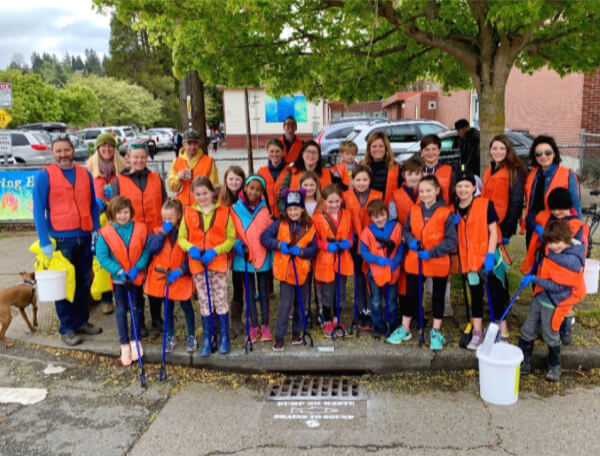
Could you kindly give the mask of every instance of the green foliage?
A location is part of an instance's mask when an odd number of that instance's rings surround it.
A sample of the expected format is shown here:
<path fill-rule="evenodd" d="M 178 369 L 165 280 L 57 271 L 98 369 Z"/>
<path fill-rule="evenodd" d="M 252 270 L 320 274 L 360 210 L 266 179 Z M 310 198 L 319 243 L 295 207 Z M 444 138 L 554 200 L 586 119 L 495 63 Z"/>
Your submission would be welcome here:
<path fill-rule="evenodd" d="M 204 94 L 206 115 L 206 123 L 210 126 L 218 126 L 223 120 L 223 113 L 222 94 L 216 87 L 212 86 L 205 86 Z"/>
<path fill-rule="evenodd" d="M 70 125 L 82 127 L 99 118 L 99 100 L 97 95 L 89 88 L 83 85 L 67 84 L 63 89 L 58 91 L 58 95 L 63 113 L 62 121 Z"/>

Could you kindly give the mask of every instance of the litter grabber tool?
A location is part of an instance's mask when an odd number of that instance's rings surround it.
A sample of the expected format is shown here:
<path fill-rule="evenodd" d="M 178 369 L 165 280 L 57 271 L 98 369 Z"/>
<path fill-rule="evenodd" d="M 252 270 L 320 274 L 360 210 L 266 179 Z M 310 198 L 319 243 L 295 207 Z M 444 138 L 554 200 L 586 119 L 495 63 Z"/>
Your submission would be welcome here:
<path fill-rule="evenodd" d="M 168 308 L 169 285 L 168 281 L 168 277 L 171 271 L 167 269 L 156 267 L 155 266 L 154 270 L 164 275 L 159 277 L 159 279 L 165 279 L 165 290 L 164 309 L 163 332 L 162 352 L 161 361 L 161 366 L 159 372 L 159 381 L 167 381 L 167 375 L 165 359 L 166 355 L 167 328 Z"/>
<path fill-rule="evenodd" d="M 472 320 L 470 312 L 470 305 L 469 294 L 467 288 L 467 283 L 466 279 L 465 274 L 461 274 L 462 279 L 463 295 L 465 306 L 465 310 L 467 319 L 467 323 L 464 330 L 462 335 L 459 341 L 459 347 L 465 349 L 470 342 L 472 338 L 472 333 L 473 327 Z"/>
<path fill-rule="evenodd" d="M 247 354 L 253 350 L 253 344 L 250 335 L 250 299 L 249 284 L 248 261 L 248 247 L 244 245 L 243 247 L 244 257 L 244 282 L 246 306 L 246 336 L 244 345 L 245 353 Z"/>
<path fill-rule="evenodd" d="M 492 322 L 495 322 L 495 318 L 493 308 L 493 303 L 491 297 L 490 289 L 489 286 L 489 282 L 486 277 L 485 281 L 484 279 L 488 304 L 490 314 L 490 318 Z"/>
<path fill-rule="evenodd" d="M 335 340 L 338 330 L 341 334 L 341 338 L 344 339 L 345 337 L 345 330 L 341 324 L 341 302 L 340 304 L 341 296 L 341 254 L 338 250 L 337 255 L 338 266 L 337 270 L 336 285 L 336 304 L 337 322 L 336 326 L 332 329 L 331 336 L 332 340 Z"/>
<path fill-rule="evenodd" d="M 211 353 L 215 353 L 217 350 L 217 339 L 215 331 L 213 316 L 211 295 L 210 290 L 208 270 L 207 267 L 204 267 L 204 276 L 205 278 L 207 295 L 209 311 L 209 326 L 211 346 Z"/>
<path fill-rule="evenodd" d="M 145 388 L 147 387 L 147 382 L 144 370 L 140 347 L 138 334 L 135 322 L 134 308 L 131 293 L 131 283 L 127 280 L 125 284 L 126 287 L 131 318 L 132 329 L 134 336 L 140 373 L 140 382 L 142 387 Z"/>
<path fill-rule="evenodd" d="M 356 337 L 359 338 L 359 334 L 360 332 L 357 321 L 358 317 L 358 306 L 357 299 L 356 295 L 357 295 L 356 279 L 357 275 L 355 270 L 354 276 L 353 285 L 354 300 L 353 298 L 353 319 L 352 323 L 350 327 L 349 334 L 352 335 L 356 330 Z"/>
<path fill-rule="evenodd" d="M 425 341 L 424 333 L 423 314 L 423 280 L 422 265 L 422 261 L 420 258 L 418 261 L 418 299 L 419 321 L 420 334 L 419 337 L 419 346 L 423 345 Z"/>
<path fill-rule="evenodd" d="M 303 329 L 302 340 L 304 345 L 307 345 L 307 337 L 310 342 L 310 346 L 313 347 L 313 339 L 310 333 L 307 329 L 306 321 L 306 317 L 304 309 L 303 299 L 298 279 L 297 270 L 295 262 L 295 257 L 291 254 L 290 259 L 292 265 L 295 279 L 296 287 L 297 297 L 301 312 L 303 325 Z"/>

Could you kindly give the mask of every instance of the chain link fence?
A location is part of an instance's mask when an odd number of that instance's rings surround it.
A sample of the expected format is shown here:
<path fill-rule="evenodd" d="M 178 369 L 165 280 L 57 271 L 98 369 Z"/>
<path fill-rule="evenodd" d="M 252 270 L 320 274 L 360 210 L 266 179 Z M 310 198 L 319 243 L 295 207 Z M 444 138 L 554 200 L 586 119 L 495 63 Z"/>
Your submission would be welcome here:
<path fill-rule="evenodd" d="M 597 187 L 596 183 L 600 180 L 600 134 L 587 132 L 583 128 L 581 131 L 581 143 L 579 146 L 579 151 L 578 174 L 582 181 Z"/>

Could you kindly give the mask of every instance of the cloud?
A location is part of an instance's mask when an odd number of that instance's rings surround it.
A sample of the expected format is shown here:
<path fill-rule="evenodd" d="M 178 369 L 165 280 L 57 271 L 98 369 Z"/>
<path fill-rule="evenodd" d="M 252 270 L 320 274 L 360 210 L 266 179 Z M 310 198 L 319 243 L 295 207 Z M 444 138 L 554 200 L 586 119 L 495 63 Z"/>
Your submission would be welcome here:
<path fill-rule="evenodd" d="M 0 69 L 6 68 L 15 54 L 21 54 L 29 65 L 32 52 L 44 53 L 54 53 L 61 59 L 65 53 L 82 55 L 85 49 L 94 49 L 100 56 L 108 54 L 108 50 L 110 34 L 109 17 L 95 14 L 92 10 L 56 8 L 46 6 L 28 9 L 7 9 L 7 7 L 0 9 L 0 29 L 2 33 L 0 37 Z"/>

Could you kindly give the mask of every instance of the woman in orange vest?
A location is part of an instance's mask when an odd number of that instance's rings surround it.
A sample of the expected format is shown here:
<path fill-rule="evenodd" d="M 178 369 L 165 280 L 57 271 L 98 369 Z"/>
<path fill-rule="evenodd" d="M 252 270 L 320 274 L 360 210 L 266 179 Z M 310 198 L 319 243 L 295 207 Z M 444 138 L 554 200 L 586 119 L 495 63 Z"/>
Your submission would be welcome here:
<path fill-rule="evenodd" d="M 276 279 L 280 281 L 280 306 L 278 312 L 275 332 L 274 351 L 284 351 L 284 339 L 288 330 L 290 308 L 294 308 L 292 324 L 292 345 L 298 345 L 302 344 L 301 332 L 303 327 L 301 311 L 296 290 L 296 285 L 300 285 L 301 299 L 305 302 L 308 295 L 310 284 L 307 280 L 310 270 L 310 260 L 316 253 L 317 249 L 315 233 L 315 228 L 312 221 L 304 209 L 304 190 L 292 191 L 285 189 L 282 195 L 284 203 L 284 209 L 280 215 L 280 219 L 272 223 L 262 234 L 260 238 L 263 245 L 274 252 L 273 261 L 273 272 Z M 293 266 L 292 261 L 295 263 L 296 275 Z"/>
<path fill-rule="evenodd" d="M 154 229 L 162 226 L 161 210 L 163 203 L 168 199 L 164 184 L 159 174 L 151 171 L 147 168 L 148 152 L 147 144 L 141 140 L 130 145 L 129 159 L 131 167 L 116 176 L 112 188 L 112 196 L 122 195 L 130 199 L 134 208 L 134 221 L 145 224 L 147 233 L 152 233 Z M 162 327 L 161 305 L 150 305 L 152 328 L 160 331 Z M 143 338 L 148 334 L 145 323 L 144 309 L 142 307 L 141 324 L 142 328 L 141 333 Z"/>
<path fill-rule="evenodd" d="M 252 175 L 247 178 L 243 189 L 238 200 L 231 209 L 231 214 L 236 230 L 237 237 L 234 247 L 233 272 L 241 275 L 243 285 L 245 281 L 245 273 L 246 261 L 249 275 L 248 290 L 249 301 L 250 325 L 250 337 L 253 343 L 259 339 L 264 342 L 271 341 L 273 337 L 269 327 L 270 315 L 269 288 L 270 272 L 272 268 L 272 252 L 260 243 L 260 236 L 273 223 L 265 201 L 262 197 L 265 189 L 265 182 L 260 176 Z M 258 292 L 260 304 L 262 325 L 260 326 L 255 298 L 256 293 L 255 278 L 258 285 Z M 232 306 L 232 327 L 235 318 L 241 324 L 241 318 L 234 316 Z"/>
<path fill-rule="evenodd" d="M 133 327 L 130 338 L 127 314 L 129 307 L 128 288 L 133 301 L 134 314 L 132 318 L 134 322 L 136 332 L 139 338 L 141 327 L 141 314 L 143 306 L 143 293 L 142 286 L 144 278 L 144 270 L 150 258 L 150 253 L 146 244 L 146 228 L 144 224 L 134 221 L 135 210 L 130 200 L 122 196 L 112 197 L 106 212 L 109 222 L 106 226 L 100 229 L 96 250 L 98 260 L 103 268 L 111 274 L 116 305 L 116 318 L 121 350 L 121 362 L 126 367 L 139 358 L 135 343 Z M 144 354 L 139 341 L 140 356 Z"/>
<path fill-rule="evenodd" d="M 490 165 L 485 171 L 482 182 L 481 196 L 492 200 L 498 217 L 498 223 L 502 236 L 498 241 L 507 246 L 511 236 L 515 234 L 519 219 L 522 213 L 524 192 L 524 181 L 527 170 L 525 166 L 517 155 L 511 142 L 505 135 L 496 135 L 490 143 L 489 152 L 491 160 Z"/>
<path fill-rule="evenodd" d="M 555 188 L 560 187 L 568 189 L 571 195 L 572 205 L 578 217 L 582 218 L 579 182 L 574 172 L 568 168 L 558 165 L 561 161 L 559 149 L 553 137 L 545 136 L 539 136 L 534 139 L 530 149 L 530 161 L 534 166 L 526 179 L 525 188 L 525 207 L 524 218 L 525 224 L 521 229 L 521 233 L 526 232 L 526 245 L 529 245 L 532 233 L 535 229 L 540 237 L 544 228 L 535 223 L 535 216 L 541 211 L 548 208 L 547 202 L 549 193 Z"/>
<path fill-rule="evenodd" d="M 324 210 L 319 210 L 313 215 L 312 219 L 316 229 L 318 250 L 313 267 L 317 291 L 317 298 L 323 309 L 324 322 L 323 329 L 325 337 L 331 337 L 332 330 L 338 325 L 345 327 L 335 318 L 336 306 L 336 298 L 338 274 L 338 266 L 340 271 L 339 279 L 340 283 L 340 309 L 346 301 L 346 285 L 347 277 L 353 275 L 354 269 L 350 249 L 352 245 L 352 224 L 350 212 L 346 209 L 342 209 L 342 193 L 338 185 L 330 185 L 324 189 L 322 194 Z"/>
<path fill-rule="evenodd" d="M 371 171 L 371 177 L 370 188 L 380 192 L 384 195 L 384 201 L 387 205 L 391 198 L 392 193 L 400 184 L 400 166 L 395 162 L 393 152 L 388 138 L 383 131 L 379 131 L 372 134 L 367 141 L 367 148 L 364 160 L 360 163 L 369 167 Z"/>
<path fill-rule="evenodd" d="M 185 316 L 187 328 L 186 351 L 192 353 L 196 351 L 197 343 L 195 332 L 195 317 L 191 299 L 193 285 L 189 271 L 187 255 L 181 248 L 177 242 L 178 233 L 181 220 L 183 216 L 183 206 L 177 198 L 169 198 L 162 207 L 161 213 L 163 221 L 162 226 L 148 236 L 148 248 L 153 258 L 149 266 L 146 280 L 144 284 L 144 292 L 148 297 L 152 307 L 152 301 L 159 301 L 156 305 L 160 308 L 160 301 L 164 301 L 167 284 L 169 288 L 167 316 L 167 329 L 166 352 L 172 352 L 176 343 L 174 332 L 174 319 L 173 315 L 175 301 L 179 301 Z"/>
<path fill-rule="evenodd" d="M 492 309 L 495 318 L 500 318 L 508 302 L 505 279 L 506 275 L 503 269 L 501 281 L 494 272 L 496 264 L 496 258 L 501 259 L 503 254 L 501 250 L 497 250 L 497 245 L 501 244 L 501 237 L 494 203 L 486 197 L 474 197 L 476 186 L 475 176 L 469 171 L 464 171 L 458 174 L 455 191 L 456 197 L 454 221 L 457 226 L 459 258 L 460 258 L 461 273 L 466 276 L 471 295 L 471 303 L 473 322 L 473 331 L 471 340 L 466 348 L 474 351 L 483 341 L 482 319 L 483 313 L 483 279 L 488 281 L 492 302 Z M 501 322 L 501 342 L 508 342 L 509 337 L 506 320 Z M 484 273 L 486 278 L 481 278 Z"/>
<path fill-rule="evenodd" d="M 273 218 L 279 217 L 279 211 L 277 207 L 277 199 L 283 180 L 290 168 L 283 159 L 283 153 L 284 147 L 281 141 L 275 138 L 271 138 L 266 144 L 268 161 L 267 165 L 260 168 L 257 174 L 265 180 L 266 188 L 264 196 Z"/>
<path fill-rule="evenodd" d="M 371 175 L 370 168 L 364 165 L 359 165 L 353 170 L 352 183 L 352 188 L 343 193 L 344 204 L 351 216 L 354 239 L 358 239 L 365 228 L 373 222 L 367 211 L 368 204 L 372 201 L 384 198 L 383 194 L 376 190 L 370 189 Z M 367 295 L 367 279 L 363 269 L 363 259 L 358 250 L 359 243 L 355 242 L 352 247 L 351 252 L 353 260 L 354 270 L 354 279 L 355 283 L 354 290 L 358 316 L 357 326 L 361 330 L 371 331 L 371 313 L 369 307 L 369 301 Z"/>
<path fill-rule="evenodd" d="M 398 335 L 401 342 L 411 338 L 410 327 L 411 320 L 418 306 L 424 304 L 418 302 L 419 290 L 419 263 L 421 263 L 422 278 L 432 277 L 432 293 L 433 327 L 430 332 L 430 348 L 435 351 L 442 350 L 445 339 L 440 331 L 444 314 L 444 297 L 447 280 L 450 272 L 450 252 L 457 247 L 457 235 L 453 220 L 451 209 L 447 206 L 443 198 L 440 185 L 435 175 L 423 176 L 418 186 L 420 203 L 412 206 L 403 229 L 402 236 L 409 248 L 406 256 L 404 268 L 407 274 L 407 297 L 402 310 L 403 314 L 402 321 L 403 334 Z"/>
<path fill-rule="evenodd" d="M 211 299 L 211 303 L 217 315 L 220 336 L 219 353 L 226 354 L 230 352 L 229 315 L 227 296 L 228 253 L 233 248 L 235 241 L 235 228 L 230 216 L 230 210 L 214 201 L 215 190 L 210 180 L 204 176 L 199 176 L 192 182 L 192 192 L 197 204 L 184 207 L 184 217 L 181 223 L 178 235 L 178 242 L 180 246 L 189 256 L 189 268 L 196 286 L 202 319 L 203 333 L 203 344 L 200 352 L 200 356 L 209 356 L 211 352 L 211 321 L 213 317 L 209 312 L 207 288 L 204 271 L 207 269 Z"/>
<path fill-rule="evenodd" d="M 319 144 L 312 139 L 304 143 L 300 156 L 294 163 L 294 164 L 286 174 L 281 185 L 279 193 L 277 197 L 277 207 L 281 213 L 285 208 L 285 202 L 282 193 L 285 189 L 292 190 L 298 190 L 300 187 L 300 177 L 307 171 L 312 171 L 316 173 L 319 178 L 321 188 L 325 188 L 332 183 L 332 179 L 330 171 L 322 166 L 321 151 Z"/>

